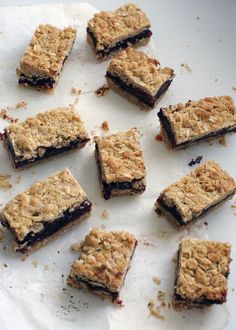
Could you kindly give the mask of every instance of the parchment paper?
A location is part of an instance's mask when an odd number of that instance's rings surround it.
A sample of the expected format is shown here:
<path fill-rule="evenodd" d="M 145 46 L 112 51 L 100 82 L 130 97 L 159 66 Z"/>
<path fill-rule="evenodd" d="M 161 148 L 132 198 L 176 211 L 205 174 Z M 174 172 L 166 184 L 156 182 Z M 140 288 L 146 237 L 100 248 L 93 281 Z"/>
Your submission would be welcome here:
<path fill-rule="evenodd" d="M 52 5 L 0 8 L 0 107 L 12 106 L 21 101 L 28 102 L 27 110 L 21 109 L 7 111 L 13 116 L 22 120 L 41 111 L 75 103 L 75 96 L 70 95 L 71 87 L 81 88 L 82 94 L 76 107 L 92 136 L 96 134 L 104 134 L 100 128 L 102 121 L 107 120 L 110 127 L 110 133 L 136 126 L 142 134 L 141 141 L 147 169 L 147 191 L 140 196 L 114 198 L 104 202 L 100 192 L 94 155 L 94 145 L 91 143 L 82 150 L 61 156 L 20 172 L 13 169 L 1 142 L 0 147 L 0 173 L 11 174 L 12 189 L 0 193 L 0 203 L 3 205 L 18 193 L 23 191 L 36 181 L 68 166 L 78 179 L 93 204 L 93 215 L 76 228 L 59 239 L 49 244 L 23 261 L 11 249 L 12 237 L 6 233 L 6 237 L 0 244 L 0 326 L 1 330 L 19 329 L 104 329 L 208 329 L 221 329 L 229 317 L 226 306 L 214 306 L 203 311 L 199 310 L 179 312 L 166 308 L 161 309 L 166 321 L 150 317 L 147 305 L 150 299 L 157 303 L 157 291 L 161 290 L 166 292 L 166 303 L 170 302 L 174 282 L 175 266 L 173 260 L 180 238 L 187 235 L 199 238 L 207 238 L 207 233 L 202 220 L 194 225 L 190 231 L 176 232 L 163 217 L 158 218 L 154 211 L 154 202 L 160 191 L 174 181 L 190 171 L 187 165 L 190 160 L 185 152 L 172 153 L 167 151 L 166 147 L 155 139 L 158 129 L 156 110 L 145 112 L 140 110 L 110 91 L 106 96 L 99 98 L 93 92 L 105 82 L 104 75 L 108 62 L 98 64 L 85 40 L 85 29 L 87 21 L 97 10 L 86 3 L 68 5 Z M 89 293 L 67 287 L 66 280 L 72 261 L 79 256 L 70 251 L 70 245 L 75 242 L 81 242 L 85 235 L 94 227 L 126 230 L 135 234 L 139 242 L 121 294 L 125 307 L 120 308 Z M 60 27 L 72 25 L 78 28 L 77 40 L 54 93 L 50 95 L 32 90 L 18 87 L 15 69 L 38 23 L 50 23 Z M 171 104 L 175 81 L 160 103 L 161 106 Z M 143 49 L 150 54 L 155 55 L 155 49 L 152 43 Z M 110 218 L 106 220 L 101 217 L 104 209 L 108 210 Z M 152 279 L 154 275 L 160 277 L 161 283 L 158 287 Z M 6 126 L 6 121 L 0 120 L 0 129 Z M 163 63 L 175 69 L 174 58 L 172 63 Z"/>

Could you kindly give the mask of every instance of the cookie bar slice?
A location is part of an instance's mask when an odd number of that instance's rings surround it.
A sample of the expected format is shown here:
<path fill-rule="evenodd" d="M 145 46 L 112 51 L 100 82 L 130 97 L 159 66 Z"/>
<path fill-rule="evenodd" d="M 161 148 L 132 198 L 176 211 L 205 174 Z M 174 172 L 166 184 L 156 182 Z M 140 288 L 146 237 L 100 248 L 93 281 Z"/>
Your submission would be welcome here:
<path fill-rule="evenodd" d="M 190 239 L 184 238 L 179 245 L 175 289 L 173 303 L 175 307 L 185 307 L 187 308 L 207 306 L 215 304 L 222 304 L 226 302 L 227 294 L 227 279 L 229 274 L 229 270 L 231 247 L 230 243 L 225 243 L 214 241 Z"/>
<path fill-rule="evenodd" d="M 161 68 L 158 61 L 155 59 L 151 58 L 144 53 L 131 48 L 124 49 L 126 50 L 121 51 L 111 60 L 106 73 L 106 79 L 109 87 L 125 98 L 138 105 L 147 108 L 154 108 L 160 97 L 168 88 L 175 76 L 173 70 L 167 67 Z"/>
<path fill-rule="evenodd" d="M 137 46 L 146 44 L 149 40 L 152 34 L 150 27 L 151 23 L 147 17 L 137 5 L 133 4 L 127 4 L 112 12 L 100 12 L 94 15 L 94 17 L 88 22 L 87 31 L 87 39 L 95 53 L 98 61 L 104 60 L 117 51 L 126 48 L 131 45 Z"/>
<path fill-rule="evenodd" d="M 89 217 L 92 205 L 88 198 L 76 179 L 66 167 L 65 169 L 41 181 L 37 182 L 24 192 L 18 195 L 7 204 L 1 212 L 0 217 L 1 223 L 11 231 L 15 238 L 15 251 L 23 253 L 27 253 L 32 251 L 47 243 L 51 239 L 59 237 L 63 233 L 80 222 L 83 218 Z"/>
<path fill-rule="evenodd" d="M 218 97 L 207 97 L 198 101 L 191 101 L 191 100 L 184 104 L 180 103 L 174 106 L 170 106 L 167 108 L 161 108 L 158 114 L 160 122 L 162 135 L 167 146 L 173 149 L 178 149 L 188 147 L 189 145 L 199 141 L 206 140 L 222 136 L 226 133 L 236 130 L 236 108 L 233 99 L 229 96 L 220 96 Z"/>
<path fill-rule="evenodd" d="M 233 197 L 236 191 L 236 184 L 233 178 L 215 162 L 211 160 L 199 166 L 188 175 L 171 185 L 161 192 L 155 204 L 156 210 L 157 213 L 161 212 L 163 215 L 172 220 L 175 225 L 182 226 L 192 223 L 211 210 L 222 203 Z"/>
<path fill-rule="evenodd" d="M 139 132 L 135 129 L 130 129 L 129 131 L 121 132 L 107 136 L 95 138 L 95 153 L 98 167 L 99 177 L 102 188 L 103 197 L 107 200 L 112 196 L 140 194 L 143 193 L 146 187 L 146 173 L 144 161 L 139 139 Z"/>
<path fill-rule="evenodd" d="M 76 36 L 76 29 L 69 27 L 64 29 L 60 29 L 47 24 L 45 25 L 39 25 L 36 30 L 25 52 L 20 61 L 20 68 L 16 70 L 19 77 L 18 83 L 21 85 L 33 87 L 40 89 L 45 89 L 49 90 L 53 88 L 59 79 L 61 71 L 68 56 L 72 49 Z"/>
<path fill-rule="evenodd" d="M 86 237 L 84 242 L 82 243 L 80 256 L 78 260 L 74 261 L 67 282 L 70 285 L 74 287 L 87 289 L 100 296 L 111 300 L 116 303 L 120 304 L 119 293 L 123 285 L 137 242 L 137 241 L 133 235 L 129 233 L 121 231 L 113 231 L 107 232 L 100 229 L 93 229 Z"/>
<path fill-rule="evenodd" d="M 46 112 L 40 113 L 34 117 L 30 117 L 25 121 L 21 123 L 16 123 L 12 124 L 5 129 L 4 138 L 5 145 L 10 154 L 16 168 L 21 168 L 27 165 L 32 164 L 43 159 L 68 151 L 75 148 L 82 148 L 89 140 L 88 135 L 79 115 L 73 108 L 58 108 Z"/>

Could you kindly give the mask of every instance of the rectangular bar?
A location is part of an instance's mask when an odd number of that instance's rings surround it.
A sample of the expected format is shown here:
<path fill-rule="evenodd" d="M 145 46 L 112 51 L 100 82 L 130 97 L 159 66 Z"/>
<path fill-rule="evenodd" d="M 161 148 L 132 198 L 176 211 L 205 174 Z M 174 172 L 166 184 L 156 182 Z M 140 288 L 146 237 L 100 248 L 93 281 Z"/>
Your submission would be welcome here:
<path fill-rule="evenodd" d="M 124 282 L 137 242 L 137 241 L 133 235 L 129 233 L 121 231 L 112 231 L 108 232 L 95 228 L 87 235 L 84 242 L 82 243 L 80 256 L 78 260 L 74 261 L 67 281 L 68 285 L 89 290 L 96 294 L 109 299 L 116 303 L 120 304 L 119 294 Z"/>
<path fill-rule="evenodd" d="M 49 240 L 54 239 L 77 224 L 83 219 L 89 217 L 92 205 L 76 179 L 66 167 L 64 170 L 34 184 L 26 191 L 18 195 L 7 204 L 1 212 L 0 216 L 0 220 L 3 226 L 7 227 L 12 233 L 15 239 L 15 244 L 14 248 L 16 252 L 26 253 L 30 252 L 46 244 Z"/>
<path fill-rule="evenodd" d="M 165 142 L 169 148 L 178 149 L 188 147 L 189 145 L 199 141 L 203 141 L 219 137 L 225 134 L 236 130 L 236 110 L 233 99 L 229 96 L 220 96 L 218 97 L 207 97 L 198 101 L 191 101 L 191 100 L 184 104 L 180 103 L 174 106 L 170 106 L 166 108 L 161 108 L 158 114 L 161 126 L 161 131 Z"/>
<path fill-rule="evenodd" d="M 21 168 L 52 156 L 77 148 L 83 148 L 89 140 L 88 135 L 79 115 L 74 109 L 69 107 L 67 108 L 59 108 L 40 113 L 33 117 L 28 118 L 24 122 L 12 124 L 5 129 L 4 138 L 5 145 L 7 148 L 16 168 Z"/>
<path fill-rule="evenodd" d="M 204 215 L 209 211 L 224 202 L 233 197 L 236 191 L 236 184 L 233 178 L 215 162 L 211 160 L 199 166 L 188 175 L 171 185 L 161 192 L 155 204 L 156 210 L 157 213 L 161 213 L 174 222 L 174 224 L 181 227 L 194 222 Z"/>
<path fill-rule="evenodd" d="M 226 302 L 227 296 L 227 280 L 230 270 L 229 270 L 231 247 L 230 243 L 225 243 L 205 240 L 187 239 L 182 239 L 180 246 L 179 244 L 175 289 L 173 300 L 173 305 L 177 307 L 183 307 L 187 308 L 208 306 L 215 304 L 222 304 Z"/>
<path fill-rule="evenodd" d="M 152 34 L 150 27 L 151 23 L 147 17 L 136 4 L 127 4 L 112 12 L 105 12 L 103 11 L 96 14 L 94 16 L 88 23 L 87 32 L 87 39 L 96 55 L 97 61 L 103 61 L 119 50 L 124 49 L 131 45 L 140 46 L 145 44 L 149 41 Z"/>
<path fill-rule="evenodd" d="M 172 81 L 175 75 L 172 69 L 166 67 L 164 68 L 160 68 L 159 62 L 155 59 L 149 57 L 144 53 L 131 48 L 128 48 L 120 52 L 111 60 L 106 73 L 106 77 L 108 85 L 113 90 L 133 103 L 146 108 L 154 108 L 158 101 L 161 95 L 165 93 Z"/>
<path fill-rule="evenodd" d="M 51 25 L 48 24 L 44 25 L 39 25 L 36 30 L 25 52 L 20 61 L 20 68 L 16 70 L 19 77 L 19 85 L 34 87 L 38 89 L 45 89 L 49 90 L 54 88 L 60 76 L 63 67 L 72 49 L 76 36 L 76 29 L 69 27 L 62 30 Z"/>
<path fill-rule="evenodd" d="M 99 177 L 102 188 L 103 197 L 107 200 L 112 196 L 141 194 L 145 191 L 146 185 L 146 171 L 142 152 L 139 140 L 139 132 L 135 129 L 131 129 L 126 132 L 120 132 L 108 136 L 100 137 L 96 137 L 95 143 L 96 145 L 95 153 L 98 167 Z"/>

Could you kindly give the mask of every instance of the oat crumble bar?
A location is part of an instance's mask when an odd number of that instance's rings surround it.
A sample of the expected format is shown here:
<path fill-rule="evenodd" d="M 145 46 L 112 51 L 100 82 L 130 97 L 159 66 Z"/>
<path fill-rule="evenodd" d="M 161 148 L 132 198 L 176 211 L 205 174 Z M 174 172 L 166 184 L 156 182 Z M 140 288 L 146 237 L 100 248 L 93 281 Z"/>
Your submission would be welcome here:
<path fill-rule="evenodd" d="M 145 191 L 146 185 L 146 171 L 142 152 L 139 139 L 139 132 L 135 129 L 130 129 L 129 131 L 116 133 L 108 136 L 100 137 L 96 137 L 95 142 L 96 145 L 95 152 L 98 168 L 100 182 L 102 187 L 102 191 L 104 199 L 108 200 L 111 196 L 126 195 L 141 194 Z"/>
<path fill-rule="evenodd" d="M 34 33 L 29 45 L 26 50 L 20 61 L 20 68 L 16 70 L 19 77 L 18 83 L 21 85 L 34 87 L 38 89 L 53 89 L 59 78 L 62 69 L 72 49 L 76 36 L 76 29 L 70 27 L 63 29 L 63 30 L 47 24 L 45 25 L 39 25 Z"/>
<path fill-rule="evenodd" d="M 215 162 L 211 160 L 199 166 L 188 175 L 171 185 L 161 192 L 155 204 L 156 212 L 161 212 L 175 224 L 179 226 L 184 226 L 197 220 L 211 210 L 222 203 L 233 197 L 236 191 L 236 184 L 233 178 Z"/>
<path fill-rule="evenodd" d="M 124 282 L 137 242 L 135 238 L 132 234 L 122 231 L 112 231 L 108 232 L 101 229 L 94 228 L 85 238 L 85 240 L 82 244 L 80 256 L 78 260 L 74 261 L 67 282 L 70 285 L 74 287 L 87 289 L 104 298 L 107 298 L 117 303 L 122 303 L 119 299 L 119 294 Z"/>
<path fill-rule="evenodd" d="M 4 207 L 0 214 L 0 220 L 3 226 L 7 227 L 12 233 L 15 239 L 15 251 L 23 253 L 28 253 L 47 243 L 51 239 L 56 238 L 69 229 L 80 222 L 84 218 L 89 217 L 92 205 L 76 179 L 66 167 L 65 169 L 41 181 L 37 182 L 24 192 L 19 194 Z"/>
<path fill-rule="evenodd" d="M 232 97 L 228 96 L 220 96 L 218 97 L 207 97 L 198 101 L 191 101 L 191 100 L 184 104 L 180 103 L 174 106 L 170 106 L 166 108 L 161 108 L 158 115 L 160 121 L 162 134 L 165 142 L 171 149 L 178 149 L 186 147 L 193 143 L 204 140 L 208 140 L 214 138 L 219 137 L 225 134 L 236 130 L 236 109 Z"/>
<path fill-rule="evenodd" d="M 173 300 L 174 306 L 190 308 L 208 306 L 214 304 L 222 304 L 226 302 L 227 294 L 227 279 L 230 271 L 229 270 L 231 246 L 229 243 L 225 243 L 205 240 L 187 239 L 183 239 L 179 245 L 176 277 L 175 290 Z"/>
<path fill-rule="evenodd" d="M 147 17 L 137 5 L 131 3 L 123 6 L 113 12 L 100 12 L 94 15 L 94 17 L 88 22 L 87 33 L 87 39 L 95 53 L 97 60 L 100 61 L 104 60 L 119 50 L 124 49 L 131 45 L 136 46 L 147 44 L 152 34 L 150 27 L 151 23 Z"/>
<path fill-rule="evenodd" d="M 4 141 L 7 148 L 16 168 L 21 168 L 25 166 L 41 160 L 70 150 L 76 148 L 83 148 L 89 140 L 88 135 L 79 115 L 74 109 L 69 107 L 67 108 L 59 108 L 40 113 L 34 117 L 30 117 L 21 123 L 16 123 L 9 126 L 5 129 Z"/>
<path fill-rule="evenodd" d="M 131 48 L 128 48 L 117 53 L 110 63 L 107 70 L 106 75 L 108 86 L 122 96 L 126 98 L 130 101 L 146 108 L 154 108 L 162 94 L 167 90 L 175 75 L 172 69 L 166 67 L 161 69 L 159 62 L 155 59 L 151 58 L 144 53 Z"/>

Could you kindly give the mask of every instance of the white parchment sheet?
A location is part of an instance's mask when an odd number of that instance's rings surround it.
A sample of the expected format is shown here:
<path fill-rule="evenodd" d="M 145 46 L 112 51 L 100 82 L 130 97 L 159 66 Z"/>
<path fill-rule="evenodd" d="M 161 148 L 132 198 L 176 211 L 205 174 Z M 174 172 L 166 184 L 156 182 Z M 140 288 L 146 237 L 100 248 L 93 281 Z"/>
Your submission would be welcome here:
<path fill-rule="evenodd" d="M 142 196 L 118 197 L 105 202 L 101 196 L 94 154 L 94 146 L 91 142 L 82 150 L 64 155 L 19 172 L 13 169 L 1 142 L 0 147 L 0 174 L 11 174 L 12 189 L 5 191 L 0 190 L 0 203 L 3 205 L 18 193 L 23 191 L 33 183 L 67 166 L 78 179 L 93 204 L 93 212 L 90 218 L 59 239 L 49 244 L 23 261 L 11 249 L 12 237 L 6 233 L 5 239 L 0 243 L 0 330 L 77 329 L 169 329 L 220 329 L 227 321 L 229 316 L 226 306 L 215 306 L 203 311 L 196 310 L 179 312 L 166 308 L 162 309 L 166 321 L 150 317 L 147 305 L 150 300 L 157 302 L 157 290 L 165 290 L 167 304 L 173 291 L 175 264 L 172 260 L 177 249 L 179 240 L 182 236 L 188 235 L 200 238 L 207 238 L 207 233 L 203 222 L 196 223 L 189 232 L 176 232 L 163 217 L 158 218 L 154 211 L 154 202 L 160 191 L 178 178 L 189 172 L 190 168 L 187 165 L 190 160 L 185 152 L 170 153 L 162 143 L 155 140 L 158 129 L 156 110 L 145 112 L 110 91 L 106 96 L 99 98 L 93 92 L 105 82 L 104 75 L 108 62 L 98 64 L 86 42 L 85 33 L 87 21 L 97 10 L 86 3 L 68 5 L 47 5 L 27 7 L 0 8 L 0 107 L 13 106 L 22 100 L 28 103 L 27 109 L 9 110 L 9 114 L 22 120 L 41 111 L 74 103 L 76 97 L 69 94 L 72 86 L 83 90 L 76 108 L 85 122 L 91 137 L 95 134 L 104 134 L 100 128 L 102 121 L 107 120 L 110 127 L 109 133 L 136 127 L 140 130 L 142 136 L 141 140 L 147 171 L 147 189 Z M 136 251 L 121 294 L 125 307 L 120 308 L 89 293 L 67 287 L 66 280 L 72 261 L 79 256 L 70 252 L 70 245 L 75 241 L 80 242 L 89 231 L 95 226 L 109 229 L 120 229 L 134 233 L 139 241 Z M 78 28 L 78 35 L 72 52 L 65 66 L 57 87 L 52 95 L 30 89 L 18 88 L 15 69 L 38 23 L 50 23 L 60 27 L 72 25 Z M 173 103 L 172 92 L 175 87 L 175 81 L 159 104 L 163 106 Z M 143 48 L 150 54 L 155 55 L 155 47 L 151 44 Z M 109 219 L 105 220 L 101 216 L 105 208 L 109 211 Z M 154 275 L 160 277 L 161 283 L 158 287 L 152 279 Z M 6 121 L 0 120 L 0 130 L 6 125 Z M 174 58 L 172 63 L 163 63 L 175 68 Z M 20 183 L 15 182 L 20 175 Z"/>

